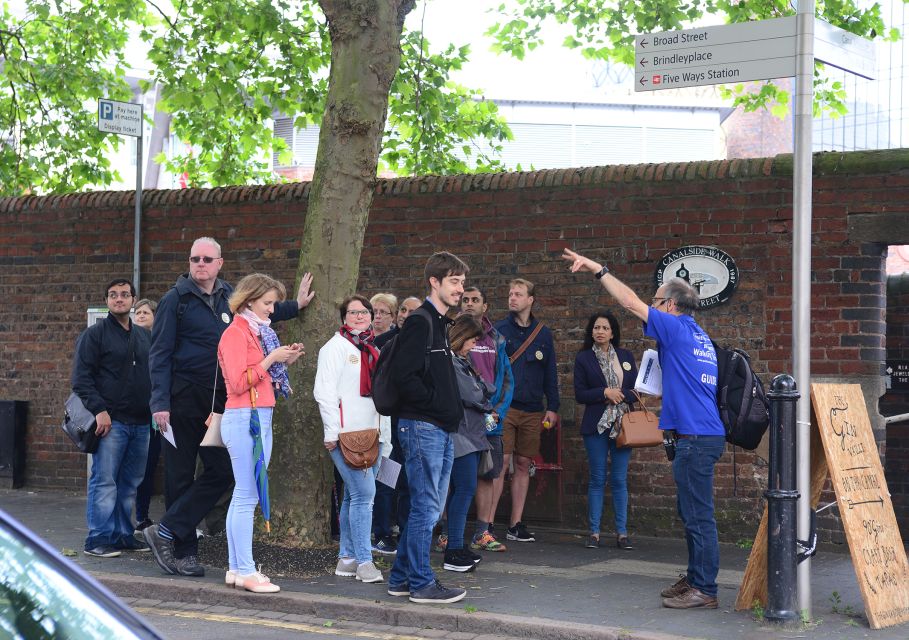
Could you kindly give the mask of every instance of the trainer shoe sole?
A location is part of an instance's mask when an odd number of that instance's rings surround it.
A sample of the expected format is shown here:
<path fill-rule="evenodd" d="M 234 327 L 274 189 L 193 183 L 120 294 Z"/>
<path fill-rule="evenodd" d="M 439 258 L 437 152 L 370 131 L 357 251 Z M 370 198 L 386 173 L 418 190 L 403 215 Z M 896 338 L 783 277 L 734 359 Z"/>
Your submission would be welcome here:
<path fill-rule="evenodd" d="M 448 604 L 457 602 L 463 599 L 466 595 L 466 591 L 461 590 L 458 594 L 448 598 L 420 598 L 410 594 L 409 601 L 416 603 L 441 604 Z"/>
<path fill-rule="evenodd" d="M 405 584 L 406 585 L 401 585 L 389 586 L 387 592 L 390 595 L 396 597 L 409 597 L 410 593 L 409 586 Z"/>

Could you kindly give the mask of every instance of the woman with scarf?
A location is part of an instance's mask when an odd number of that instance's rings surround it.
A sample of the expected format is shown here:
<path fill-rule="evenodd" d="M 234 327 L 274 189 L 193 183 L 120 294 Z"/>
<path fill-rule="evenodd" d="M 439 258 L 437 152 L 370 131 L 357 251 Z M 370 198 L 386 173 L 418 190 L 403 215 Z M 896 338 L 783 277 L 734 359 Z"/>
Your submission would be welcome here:
<path fill-rule="evenodd" d="M 256 407 L 259 416 L 265 463 L 267 468 L 272 448 L 272 420 L 276 394 L 287 397 L 291 390 L 288 382 L 287 365 L 292 364 L 304 353 L 302 344 L 280 345 L 269 319 L 276 302 L 285 300 L 286 292 L 283 284 L 264 274 L 255 273 L 245 277 L 238 283 L 229 300 L 233 321 L 223 333 L 218 346 L 218 361 L 227 387 L 227 399 L 221 425 L 221 436 L 231 458 L 235 484 L 226 522 L 229 559 L 229 569 L 224 580 L 229 586 L 257 593 L 274 593 L 281 589 L 256 569 L 252 553 L 254 511 L 258 502 L 253 451 L 254 439 L 250 430 L 252 407 Z"/>
<path fill-rule="evenodd" d="M 371 383 L 379 352 L 373 344 L 373 334 L 370 328 L 373 318 L 373 309 L 368 299 L 358 294 L 343 301 L 340 307 L 341 329 L 320 349 L 313 395 L 319 406 L 324 428 L 324 444 L 344 482 L 344 493 L 340 511 L 340 552 L 335 574 L 369 583 L 382 581 L 384 577 L 372 561 L 371 527 L 376 473 L 382 456 L 386 457 L 391 453 L 390 420 L 377 413 L 371 395 Z M 338 442 L 341 433 L 378 429 L 381 454 L 370 469 L 356 469 L 347 464 Z"/>
<path fill-rule="evenodd" d="M 616 447 L 616 439 L 621 430 L 621 418 L 636 400 L 632 390 L 638 373 L 632 353 L 619 347 L 620 327 L 614 315 L 606 311 L 600 311 L 590 316 L 585 332 L 583 346 L 577 355 L 574 370 L 575 401 L 585 405 L 581 428 L 589 464 L 588 510 L 590 532 L 586 542 L 587 548 L 597 548 L 600 544 L 600 530 L 607 470 L 613 499 L 617 547 L 630 551 L 632 545 L 627 535 L 627 470 L 632 449 Z"/>

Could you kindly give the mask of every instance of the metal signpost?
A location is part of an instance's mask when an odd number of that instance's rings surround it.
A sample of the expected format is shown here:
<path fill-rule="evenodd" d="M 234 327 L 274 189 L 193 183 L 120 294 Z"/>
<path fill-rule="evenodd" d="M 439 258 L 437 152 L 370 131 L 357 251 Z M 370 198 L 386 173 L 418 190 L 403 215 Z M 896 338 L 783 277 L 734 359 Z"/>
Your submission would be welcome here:
<path fill-rule="evenodd" d="M 810 515 L 810 338 L 812 190 L 812 138 L 814 59 L 866 78 L 872 78 L 875 70 L 873 43 L 815 18 L 814 0 L 799 0 L 795 16 L 752 22 L 639 35 L 635 36 L 635 91 L 646 91 L 788 77 L 795 76 L 793 211 L 793 259 L 792 346 L 794 377 L 803 399 L 798 403 L 796 416 L 798 464 L 798 539 L 809 539 Z M 810 558 L 797 565 L 799 608 L 811 616 Z"/>
<path fill-rule="evenodd" d="M 142 178 L 143 132 L 143 108 L 141 104 L 121 102 L 107 99 L 99 99 L 97 127 L 99 131 L 135 137 L 137 142 L 136 173 L 135 213 L 134 226 L 134 247 L 133 284 L 138 294 L 140 287 L 140 246 Z"/>

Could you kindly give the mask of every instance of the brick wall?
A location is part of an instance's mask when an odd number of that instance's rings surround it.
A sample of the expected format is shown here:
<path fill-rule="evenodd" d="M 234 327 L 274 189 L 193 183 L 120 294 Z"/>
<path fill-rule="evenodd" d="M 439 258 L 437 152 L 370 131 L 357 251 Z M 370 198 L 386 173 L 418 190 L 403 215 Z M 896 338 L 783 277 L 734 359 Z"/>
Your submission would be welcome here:
<path fill-rule="evenodd" d="M 538 283 L 538 314 L 555 330 L 563 401 L 563 525 L 581 527 L 585 519 L 586 462 L 582 443 L 576 432 L 571 373 L 585 318 L 596 307 L 615 307 L 588 276 L 571 276 L 558 256 L 566 245 L 608 261 L 614 272 L 643 296 L 652 294 L 655 262 L 667 251 L 689 244 L 713 244 L 736 258 L 742 283 L 730 302 L 698 314 L 698 320 L 716 340 L 748 349 L 760 374 L 790 371 L 791 281 L 791 156 L 765 159 L 609 167 L 471 176 L 413 178 L 378 182 L 361 264 L 361 290 L 418 294 L 424 259 L 435 250 L 448 249 L 465 258 L 472 268 L 469 280 L 488 290 L 492 318 L 503 316 L 509 278 L 522 276 Z M 131 274 L 132 193 L 121 192 L 0 200 L 0 293 L 6 302 L 0 310 L 0 351 L 4 397 L 30 400 L 27 483 L 34 487 L 82 487 L 86 464 L 59 432 L 59 408 L 67 394 L 72 343 L 85 324 L 85 307 L 103 304 L 104 285 L 111 277 Z M 881 246 L 848 241 L 848 214 L 904 209 L 909 199 L 909 151 L 817 156 L 815 163 L 813 369 L 817 375 L 849 378 L 879 376 L 882 361 L 884 305 Z M 225 248 L 224 276 L 233 281 L 253 270 L 268 272 L 286 281 L 293 280 L 309 185 L 299 183 L 279 186 L 145 192 L 142 237 L 143 296 L 160 297 L 183 269 L 191 240 L 202 235 L 216 236 Z M 677 527 L 670 467 L 657 449 L 633 454 L 629 481 L 632 532 L 664 532 Z M 740 452 L 737 457 L 738 496 L 733 496 L 731 454 L 724 456 L 717 473 L 719 515 L 726 540 L 752 536 L 766 469 L 759 455 Z M 638 355 L 652 345 L 629 315 L 620 312 L 624 345 Z M 827 520 L 827 539 L 836 539 L 836 524 Z"/>
<path fill-rule="evenodd" d="M 885 470 L 887 482 L 904 542 L 909 540 L 909 420 L 888 425 L 886 432 L 886 451 Z M 901 275 L 889 277 L 887 283 L 887 332 L 886 345 L 888 361 L 901 360 L 909 360 L 909 272 Z M 882 415 L 898 415 L 909 413 L 909 389 L 898 389 L 890 389 L 881 400 L 880 406 Z"/>

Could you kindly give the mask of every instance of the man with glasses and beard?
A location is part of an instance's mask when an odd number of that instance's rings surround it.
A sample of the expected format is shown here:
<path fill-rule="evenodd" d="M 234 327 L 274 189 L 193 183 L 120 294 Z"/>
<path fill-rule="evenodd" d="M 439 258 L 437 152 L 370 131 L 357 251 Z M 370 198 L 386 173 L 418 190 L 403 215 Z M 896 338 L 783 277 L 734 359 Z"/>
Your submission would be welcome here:
<path fill-rule="evenodd" d="M 204 569 L 198 562 L 196 527 L 231 485 L 233 474 L 229 455 L 224 447 L 200 447 L 207 428 L 206 421 L 211 412 L 222 413 L 227 399 L 223 376 L 217 366 L 217 348 L 221 335 L 233 320 L 228 301 L 233 288 L 217 276 L 223 263 L 220 245 L 211 237 L 203 237 L 194 241 L 190 253 L 188 273 L 183 274 L 159 302 L 152 334 L 150 366 L 152 388 L 150 405 L 153 421 L 162 432 L 171 430 L 177 447 L 167 444 L 164 448 L 165 472 L 165 504 L 167 511 L 159 523 L 142 530 L 158 564 L 166 573 L 187 576 L 204 576 Z M 271 320 L 278 321 L 296 317 L 315 295 L 310 291 L 312 276 L 307 272 L 302 279 L 296 299 L 276 304 Z M 197 454 L 201 459 L 205 470 L 195 477 Z"/>

